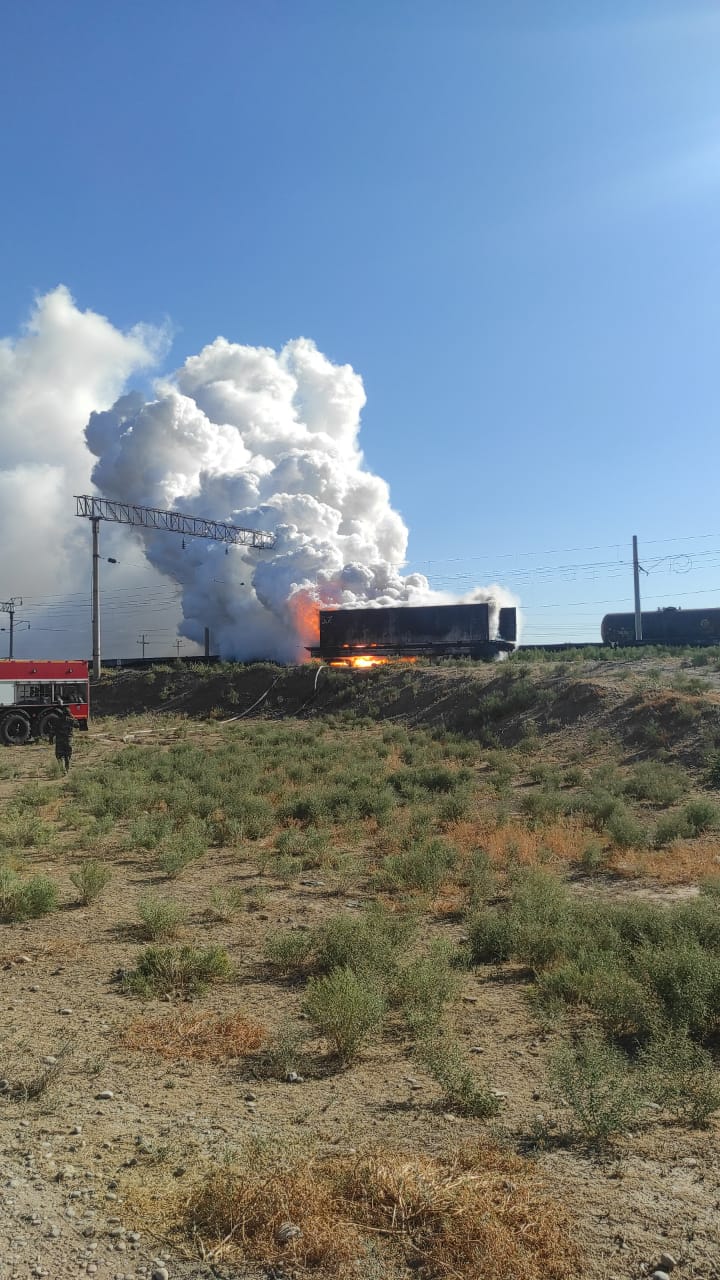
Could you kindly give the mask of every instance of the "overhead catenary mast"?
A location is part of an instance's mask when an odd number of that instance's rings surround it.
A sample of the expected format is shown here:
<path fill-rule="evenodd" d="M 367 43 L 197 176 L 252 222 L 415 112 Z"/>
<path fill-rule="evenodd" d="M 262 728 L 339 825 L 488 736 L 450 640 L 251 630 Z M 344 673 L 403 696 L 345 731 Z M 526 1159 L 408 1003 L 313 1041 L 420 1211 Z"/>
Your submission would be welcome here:
<path fill-rule="evenodd" d="M 173 532 L 189 537 L 199 537 L 226 544 L 247 546 L 260 550 L 270 550 L 276 545 L 275 533 L 254 530 L 203 518 L 186 515 L 173 511 L 140 506 L 89 495 L 76 496 L 76 516 L 89 519 L 92 525 L 92 652 L 93 678 L 98 679 L 101 673 L 100 635 L 99 526 L 101 520 L 145 528 Z"/>

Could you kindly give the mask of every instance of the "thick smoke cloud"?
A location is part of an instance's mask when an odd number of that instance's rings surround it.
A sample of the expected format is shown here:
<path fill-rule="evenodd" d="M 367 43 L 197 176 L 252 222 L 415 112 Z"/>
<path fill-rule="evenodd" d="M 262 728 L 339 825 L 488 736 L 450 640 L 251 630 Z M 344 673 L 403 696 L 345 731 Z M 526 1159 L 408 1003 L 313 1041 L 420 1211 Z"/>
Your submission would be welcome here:
<path fill-rule="evenodd" d="M 199 643 L 205 626 L 211 627 L 214 646 L 224 657 L 272 657 L 285 662 L 306 656 L 304 646 L 315 641 L 318 605 L 358 606 L 449 602 L 453 597 L 432 591 L 422 574 L 402 575 L 409 531 L 392 507 L 387 483 L 364 468 L 358 438 L 365 395 L 361 379 L 349 365 L 335 366 L 307 339 L 292 340 L 280 352 L 232 344 L 219 337 L 163 384 L 150 403 L 134 392 L 119 398 L 111 409 L 92 413 L 86 431 L 87 446 L 99 458 L 91 478 L 105 496 L 276 532 L 278 542 L 271 553 L 218 545 L 155 534 L 145 535 L 145 551 L 153 566 L 182 585 L 183 635 Z M 468 592 L 462 600 L 490 600 L 494 607 L 511 602 L 507 593 L 496 587 Z"/>
<path fill-rule="evenodd" d="M 29 321 L 19 337 L 0 341 L 0 600 L 19 595 L 30 602 L 23 612 L 33 617 L 35 652 L 48 653 L 53 649 L 53 636 L 43 625 L 42 602 L 49 597 L 86 591 L 88 580 L 87 530 L 73 516 L 72 493 L 87 491 L 93 461 L 84 442 L 83 429 L 92 411 L 112 404 L 131 376 L 154 365 L 166 345 L 162 333 L 141 325 L 123 334 L 101 315 L 78 309 L 66 288 L 60 287 L 36 300 Z M 87 630 L 71 628 L 72 619 L 63 618 L 61 650 L 68 635 L 68 652 L 85 653 L 88 647 Z M 26 632 L 19 632 L 18 644 L 29 652 Z"/>

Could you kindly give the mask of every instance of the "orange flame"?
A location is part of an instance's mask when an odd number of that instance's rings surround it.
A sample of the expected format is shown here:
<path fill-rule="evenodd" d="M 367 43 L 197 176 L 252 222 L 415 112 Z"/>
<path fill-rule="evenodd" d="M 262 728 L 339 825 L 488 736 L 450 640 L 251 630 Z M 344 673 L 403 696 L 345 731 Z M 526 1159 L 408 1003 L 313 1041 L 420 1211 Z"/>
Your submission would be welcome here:
<path fill-rule="evenodd" d="M 332 667 L 349 667 L 353 669 L 367 669 L 382 665 L 398 665 L 404 663 L 414 663 L 417 659 L 411 656 L 387 657 L 378 657 L 364 654 L 349 656 L 345 658 L 331 660 L 328 665 Z"/>

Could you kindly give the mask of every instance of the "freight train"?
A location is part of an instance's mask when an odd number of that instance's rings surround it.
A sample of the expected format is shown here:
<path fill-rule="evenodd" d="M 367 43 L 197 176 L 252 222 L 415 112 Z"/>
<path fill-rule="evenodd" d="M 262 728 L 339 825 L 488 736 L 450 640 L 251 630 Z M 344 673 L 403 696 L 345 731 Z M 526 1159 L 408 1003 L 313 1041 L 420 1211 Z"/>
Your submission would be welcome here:
<path fill-rule="evenodd" d="M 517 648 L 517 618 L 515 608 L 503 608 L 496 612 L 487 604 L 465 604 L 461 605 L 319 610 L 319 643 L 308 650 L 313 657 L 335 664 L 361 667 L 398 659 L 412 659 L 420 656 L 489 659 Z M 624 647 L 638 643 L 677 646 L 704 646 L 720 644 L 720 609 L 691 609 L 664 608 L 642 614 L 642 641 L 635 642 L 635 613 L 605 615 L 601 624 L 602 643 L 607 646 Z M 568 643 L 549 645 L 555 649 L 581 647 Z"/>

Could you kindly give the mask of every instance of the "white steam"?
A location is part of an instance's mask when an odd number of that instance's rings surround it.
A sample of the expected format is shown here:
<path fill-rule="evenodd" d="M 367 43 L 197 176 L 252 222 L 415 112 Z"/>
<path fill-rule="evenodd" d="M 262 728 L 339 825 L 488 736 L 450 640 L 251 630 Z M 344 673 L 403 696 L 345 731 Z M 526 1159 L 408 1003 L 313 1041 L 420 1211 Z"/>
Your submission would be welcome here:
<path fill-rule="evenodd" d="M 101 315 L 77 309 L 67 289 L 61 286 L 35 301 L 29 321 L 18 338 L 0 340 L 0 600 L 21 595 L 25 602 L 21 615 L 32 619 L 32 632 L 18 631 L 16 652 L 81 656 L 89 651 L 89 631 L 81 602 L 87 600 L 89 577 L 88 530 L 74 516 L 73 494 L 87 491 L 93 461 L 84 442 L 83 429 L 92 410 L 111 405 L 132 375 L 155 364 L 165 345 L 162 333 L 140 325 L 123 334 Z M 73 596 L 73 605 L 65 615 L 55 614 L 55 634 L 45 601 Z M 6 654 L 6 637 L 0 651 Z"/>
<path fill-rule="evenodd" d="M 402 575 L 409 531 L 391 505 L 387 483 L 364 468 L 358 438 L 365 396 L 361 378 L 348 366 L 335 366 L 307 339 L 292 340 L 281 351 L 237 345 L 218 338 L 157 388 L 157 399 L 147 403 L 137 392 L 121 396 L 111 408 L 92 413 L 86 429 L 87 446 L 99 458 L 91 477 L 102 495 L 277 533 L 276 545 L 272 552 L 222 546 L 200 539 L 181 541 L 175 534 L 143 534 L 146 555 L 153 566 L 182 585 L 183 635 L 201 643 L 205 625 L 211 628 L 214 650 L 229 658 L 304 659 L 306 645 L 317 640 L 317 607 L 448 603 L 458 598 L 432 590 L 422 574 Z M 477 588 L 459 598 L 464 602 L 489 600 L 494 609 L 515 601 L 499 587 Z"/>

